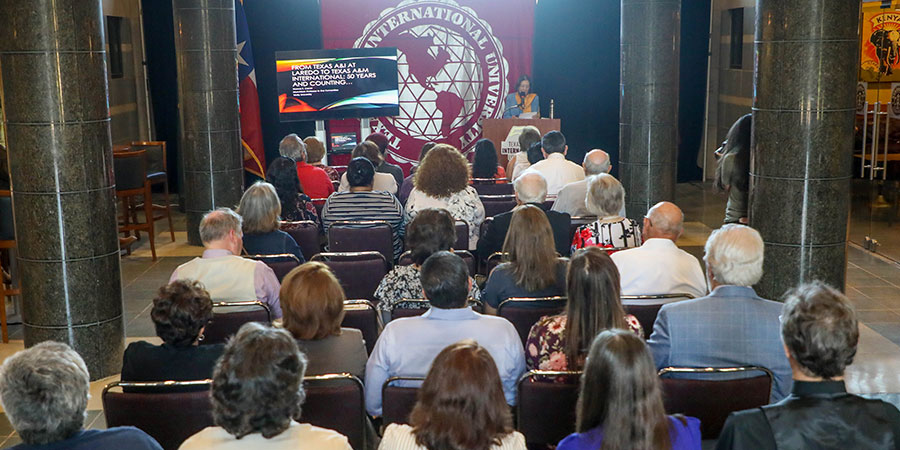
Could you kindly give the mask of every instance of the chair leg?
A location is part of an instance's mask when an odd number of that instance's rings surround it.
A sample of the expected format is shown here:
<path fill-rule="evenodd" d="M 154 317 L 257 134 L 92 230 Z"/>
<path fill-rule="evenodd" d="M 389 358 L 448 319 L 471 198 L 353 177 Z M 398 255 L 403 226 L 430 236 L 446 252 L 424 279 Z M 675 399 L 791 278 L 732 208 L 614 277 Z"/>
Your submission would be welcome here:
<path fill-rule="evenodd" d="M 133 224 L 139 224 L 137 216 L 137 200 L 133 197 L 129 197 L 129 210 Z M 134 229 L 134 234 L 137 239 L 140 240 L 140 232 L 138 229 Z"/>
<path fill-rule="evenodd" d="M 164 188 L 164 196 L 166 215 L 168 220 L 168 224 L 172 241 L 175 242 L 174 230 L 170 208 L 170 203 L 168 185 L 167 179 L 163 184 Z"/>
<path fill-rule="evenodd" d="M 2 302 L 0 302 L 0 335 L 2 335 L 2 343 L 9 343 L 8 330 L 8 326 L 6 310 L 7 288 L 4 280 L 0 285 L 0 289 L 2 289 Z M 0 261 L 0 273 L 2 273 L 2 261 Z M 12 277 L 13 275 L 11 271 L 10 276 Z"/>
<path fill-rule="evenodd" d="M 148 232 L 153 262 L 157 259 L 155 248 L 155 238 L 153 212 L 153 206 L 151 194 L 151 190 L 149 182 L 145 182 L 144 197 L 144 207 L 145 219 L 148 225 Z"/>

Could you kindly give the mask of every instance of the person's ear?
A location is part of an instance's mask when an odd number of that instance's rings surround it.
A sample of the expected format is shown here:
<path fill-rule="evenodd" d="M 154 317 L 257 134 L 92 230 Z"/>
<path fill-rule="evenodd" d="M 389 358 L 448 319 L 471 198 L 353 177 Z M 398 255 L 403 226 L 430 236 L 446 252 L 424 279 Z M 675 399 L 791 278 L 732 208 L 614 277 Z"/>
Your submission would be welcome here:
<path fill-rule="evenodd" d="M 646 234 L 648 230 L 652 227 L 652 222 L 646 217 L 643 218 L 642 234 Z"/>
<path fill-rule="evenodd" d="M 545 159 L 549 156 L 548 155 L 545 149 L 543 147 L 541 148 L 542 154 L 543 155 Z"/>
<path fill-rule="evenodd" d="M 564 149 L 563 154 L 565 156 L 567 154 L 568 146 L 567 144 Z"/>

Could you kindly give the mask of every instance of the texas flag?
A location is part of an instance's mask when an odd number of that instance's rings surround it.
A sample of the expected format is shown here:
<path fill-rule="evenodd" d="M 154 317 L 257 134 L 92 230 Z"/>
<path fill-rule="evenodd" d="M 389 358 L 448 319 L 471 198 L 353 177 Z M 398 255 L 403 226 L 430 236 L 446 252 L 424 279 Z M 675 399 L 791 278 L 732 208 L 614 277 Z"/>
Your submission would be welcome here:
<path fill-rule="evenodd" d="M 243 0 L 235 0 L 237 55 L 239 87 L 239 107 L 241 127 L 242 145 L 244 149 L 243 157 L 245 170 L 264 179 L 265 163 L 265 157 L 261 127 L 260 110 L 254 64 L 247 21 L 243 8 Z"/>

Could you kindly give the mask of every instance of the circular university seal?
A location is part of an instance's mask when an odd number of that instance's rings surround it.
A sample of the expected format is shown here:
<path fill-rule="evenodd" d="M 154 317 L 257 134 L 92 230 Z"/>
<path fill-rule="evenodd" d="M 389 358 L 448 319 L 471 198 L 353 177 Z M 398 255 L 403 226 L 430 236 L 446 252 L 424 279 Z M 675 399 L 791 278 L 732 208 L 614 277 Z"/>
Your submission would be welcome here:
<path fill-rule="evenodd" d="M 508 63 L 503 54 L 502 44 L 493 34 L 490 25 L 478 17 L 474 10 L 459 5 L 453 0 L 404 0 L 395 7 L 384 9 L 377 19 L 367 24 L 354 47 L 394 47 L 398 48 L 399 116 L 380 118 L 377 129 L 389 137 L 391 155 L 400 162 L 417 163 L 419 151 L 425 142 L 434 141 L 451 144 L 466 153 L 481 135 L 481 119 L 501 117 L 503 100 L 508 89 Z"/>

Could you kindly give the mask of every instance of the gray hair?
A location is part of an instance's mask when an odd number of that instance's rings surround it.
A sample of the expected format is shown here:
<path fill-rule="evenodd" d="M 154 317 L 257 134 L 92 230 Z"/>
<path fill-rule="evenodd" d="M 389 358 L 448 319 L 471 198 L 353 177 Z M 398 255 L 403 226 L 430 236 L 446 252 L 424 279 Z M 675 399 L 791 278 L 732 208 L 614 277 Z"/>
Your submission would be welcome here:
<path fill-rule="evenodd" d="M 199 227 L 199 232 L 201 240 L 204 244 L 220 240 L 226 237 L 231 230 L 242 235 L 242 217 L 229 208 L 218 208 L 206 214 L 202 217 Z"/>
<path fill-rule="evenodd" d="M 7 359 L 0 368 L 0 402 L 13 427 L 25 443 L 32 445 L 42 445 L 67 439 L 82 429 L 89 395 L 89 374 L 83 359 L 65 343 L 46 341 L 19 352 Z"/>
<path fill-rule="evenodd" d="M 516 178 L 514 182 L 514 188 L 518 198 L 523 203 L 542 203 L 546 200 L 547 190 L 547 184 L 546 180 L 542 174 L 535 172 L 527 172 Z"/>
<path fill-rule="evenodd" d="M 604 217 L 617 215 L 622 208 L 624 204 L 625 191 L 621 183 L 614 177 L 606 173 L 602 173 L 588 178 L 588 184 L 585 205 L 589 212 L 600 217 Z"/>
<path fill-rule="evenodd" d="M 586 153 L 583 162 L 583 167 L 586 175 L 591 176 L 609 172 L 611 166 L 611 162 L 609 156 L 605 151 L 599 149 L 595 149 Z"/>
<path fill-rule="evenodd" d="M 684 218 L 683 212 L 674 203 L 668 202 L 659 202 L 648 211 L 647 217 L 652 224 L 652 228 L 656 230 L 657 234 L 668 235 L 676 239 L 682 234 Z"/>
<path fill-rule="evenodd" d="M 279 143 L 279 152 L 281 156 L 297 161 L 306 161 L 306 146 L 296 133 L 292 133 L 285 136 Z"/>
<path fill-rule="evenodd" d="M 750 286 L 757 283 L 761 278 L 763 273 L 764 245 L 761 237 L 757 230 L 747 226 L 736 224 L 727 224 L 712 232 L 705 245 L 704 261 L 718 284 L 745 286 Z"/>
<path fill-rule="evenodd" d="M 542 137 L 538 128 L 532 125 L 529 125 L 524 127 L 519 135 L 518 140 L 520 148 L 518 149 L 522 152 L 527 152 L 528 148 L 535 143 L 540 142 Z"/>
<path fill-rule="evenodd" d="M 273 185 L 263 181 L 257 181 L 245 191 L 240 201 L 237 212 L 243 219 L 242 230 L 246 233 L 267 233 L 279 229 L 279 217 L 281 213 L 281 203 Z"/>

